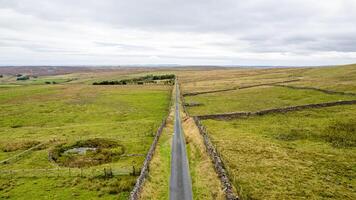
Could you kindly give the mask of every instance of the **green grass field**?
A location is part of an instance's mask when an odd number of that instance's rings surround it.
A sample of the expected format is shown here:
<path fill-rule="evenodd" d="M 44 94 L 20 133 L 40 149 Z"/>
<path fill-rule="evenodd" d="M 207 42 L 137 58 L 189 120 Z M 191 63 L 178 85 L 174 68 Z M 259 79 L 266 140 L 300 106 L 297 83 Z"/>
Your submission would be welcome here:
<path fill-rule="evenodd" d="M 202 105 L 193 107 L 189 107 L 188 112 L 192 115 L 200 115 L 232 112 L 255 111 L 267 109 L 291 106 L 308 104 L 328 102 L 343 100 L 350 100 L 355 99 L 355 97 L 342 95 L 326 94 L 322 92 L 310 90 L 300 90 L 271 86 L 264 86 L 262 87 L 256 87 L 252 88 L 206 94 L 185 97 L 186 103 L 201 103 Z"/>
<path fill-rule="evenodd" d="M 180 78 L 182 85 L 182 92 L 187 93 L 201 91 L 208 91 L 220 89 L 224 89 L 264 83 L 270 83 L 288 80 L 298 80 L 300 81 L 288 83 L 287 85 L 306 86 L 345 92 L 356 92 L 355 79 L 356 81 L 356 64 L 351 65 L 325 67 L 305 68 L 273 68 L 269 69 L 239 68 L 223 68 L 225 69 L 214 68 L 206 70 L 194 70 L 178 71 L 177 73 Z"/>
<path fill-rule="evenodd" d="M 277 114 L 225 121 L 206 120 L 202 122 L 207 128 L 213 142 L 222 156 L 235 186 L 243 199 L 300 199 L 304 198 L 311 199 L 355 199 L 356 151 L 356 106 L 338 106 L 335 107 L 294 112 L 286 114 Z"/>
<path fill-rule="evenodd" d="M 72 84 L 44 85 L 31 84 L 17 87 L 0 87 L 0 161 L 22 152 L 34 145 L 44 143 L 44 145 L 16 159 L 11 160 L 6 164 L 0 164 L 0 170 L 8 172 L 0 175 L 0 198 L 22 199 L 25 193 L 27 199 L 37 199 L 41 198 L 56 199 L 88 199 L 100 197 L 104 199 L 126 199 L 136 180 L 137 173 L 153 140 L 154 133 L 167 113 L 170 100 L 170 86 L 95 86 L 83 84 Z M 48 160 L 48 152 L 60 143 L 70 144 L 94 138 L 101 138 L 114 140 L 124 147 L 124 154 L 108 163 L 90 167 L 86 167 L 82 170 L 60 166 Z M 103 168 L 111 168 L 114 174 L 114 178 L 102 178 Z M 129 175 L 133 170 L 133 165 L 136 170 L 136 175 Z M 135 154 L 139 156 L 129 156 Z"/>
<path fill-rule="evenodd" d="M 24 81 L 16 81 L 16 77 L 5 75 L 0 81 L 0 199 L 85 199 L 127 199 L 153 139 L 156 130 L 168 113 L 172 94 L 172 87 L 167 85 L 92 85 L 93 82 L 135 78 L 147 75 L 177 74 L 182 93 L 235 88 L 257 84 L 272 83 L 289 80 L 298 80 L 283 85 L 311 87 L 335 91 L 356 93 L 356 65 L 313 68 L 280 68 L 272 69 L 238 68 L 180 68 L 160 69 L 142 68 L 84 72 L 51 76 L 44 76 Z M 284 114 L 270 114 L 230 120 L 203 120 L 210 138 L 222 157 L 233 185 L 242 199 L 355 199 L 356 175 L 356 105 L 348 105 L 289 112 Z M 356 99 L 353 95 L 329 94 L 311 89 L 294 89 L 276 86 L 261 86 L 245 89 L 183 97 L 186 103 L 200 103 L 201 105 L 188 108 L 190 116 L 232 112 L 254 111 L 300 105 Z M 198 131 L 191 118 L 182 114 L 183 127 L 186 139 L 194 199 L 224 199 L 220 183 Z M 171 116 L 159 142 L 154 156 L 147 181 L 144 186 L 141 199 L 167 199 L 169 195 L 170 155 L 173 120 Z M 84 155 L 67 153 L 75 147 L 93 148 L 97 142 L 100 146 Z"/>
<path fill-rule="evenodd" d="M 324 68 L 310 68 L 306 70 L 299 72 L 297 76 L 302 78 L 301 81 L 287 84 L 287 85 L 304 86 L 308 86 L 335 91 L 348 92 L 356 93 L 356 87 L 355 83 L 356 77 L 356 64 L 351 64 L 353 65 L 340 66 Z"/>
<path fill-rule="evenodd" d="M 203 120 L 211 140 L 223 159 L 229 176 L 241 199 L 355 199 L 356 175 L 356 105 L 350 105 L 290 112 L 285 114 L 270 114 L 262 116 L 253 116 L 239 119 L 227 120 Z M 253 69 L 216 70 L 205 72 L 211 79 L 202 79 L 202 75 L 198 73 L 190 73 L 182 82 L 185 93 L 230 88 L 263 83 L 277 82 L 281 80 L 299 79 L 299 81 L 284 84 L 286 85 L 317 88 L 340 92 L 356 92 L 356 65 L 319 68 L 271 69 Z M 183 97 L 186 103 L 200 103 L 201 105 L 187 108 L 191 115 L 199 115 L 229 112 L 256 111 L 291 106 L 335 101 L 356 99 L 356 96 L 348 95 L 328 94 L 318 91 L 306 89 L 295 89 L 272 86 L 262 86 L 253 88 Z"/>

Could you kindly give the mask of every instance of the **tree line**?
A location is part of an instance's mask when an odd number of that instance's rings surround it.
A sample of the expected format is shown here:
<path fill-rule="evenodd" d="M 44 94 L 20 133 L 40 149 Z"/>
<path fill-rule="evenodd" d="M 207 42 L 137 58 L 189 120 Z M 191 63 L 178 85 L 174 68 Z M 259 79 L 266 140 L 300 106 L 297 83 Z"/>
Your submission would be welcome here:
<path fill-rule="evenodd" d="M 94 82 L 93 85 L 122 85 L 135 84 L 142 85 L 146 83 L 157 83 L 157 81 L 161 80 L 165 80 L 164 83 L 167 84 L 172 84 L 174 81 L 175 75 L 173 74 L 167 74 L 163 75 L 146 75 L 146 76 L 129 79 L 116 80 L 110 81 L 106 80 L 99 82 Z"/>

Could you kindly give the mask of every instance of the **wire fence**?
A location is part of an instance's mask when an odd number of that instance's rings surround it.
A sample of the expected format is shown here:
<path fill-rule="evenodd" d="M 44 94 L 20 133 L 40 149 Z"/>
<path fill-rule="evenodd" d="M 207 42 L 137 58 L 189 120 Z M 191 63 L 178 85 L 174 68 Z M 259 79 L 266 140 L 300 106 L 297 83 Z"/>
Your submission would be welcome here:
<path fill-rule="evenodd" d="M 12 161 L 15 161 L 29 153 L 34 150 L 44 145 L 45 145 L 45 143 L 41 143 L 39 144 L 34 146 L 26 150 L 19 153 L 8 158 L 4 160 L 2 160 L 1 159 L 0 164 L 4 164 L 8 163 Z"/>
<path fill-rule="evenodd" d="M 36 177 L 40 178 L 41 177 L 81 177 L 85 178 L 104 177 L 112 177 L 117 176 L 130 175 L 134 176 L 139 175 L 140 171 L 139 169 L 133 167 L 123 168 L 112 168 L 109 167 L 105 168 L 59 168 L 37 169 L 27 169 L 5 170 L 0 170 L 0 178 L 17 178 Z"/>

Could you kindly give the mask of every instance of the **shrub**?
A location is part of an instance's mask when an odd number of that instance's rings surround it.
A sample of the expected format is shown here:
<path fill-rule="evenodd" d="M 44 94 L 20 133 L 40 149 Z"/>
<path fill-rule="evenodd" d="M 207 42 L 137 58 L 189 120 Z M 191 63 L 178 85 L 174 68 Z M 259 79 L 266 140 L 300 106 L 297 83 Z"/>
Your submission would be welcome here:
<path fill-rule="evenodd" d="M 22 75 L 24 76 L 17 77 L 16 81 L 17 80 L 29 80 L 30 77 L 27 75 Z"/>

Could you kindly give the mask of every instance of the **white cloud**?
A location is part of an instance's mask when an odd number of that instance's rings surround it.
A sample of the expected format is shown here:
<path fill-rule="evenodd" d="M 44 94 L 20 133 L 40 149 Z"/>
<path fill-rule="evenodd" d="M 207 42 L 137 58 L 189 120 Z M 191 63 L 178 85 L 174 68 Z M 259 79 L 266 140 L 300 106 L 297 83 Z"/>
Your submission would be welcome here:
<path fill-rule="evenodd" d="M 68 0 L 0 0 L 0 65 L 72 64 L 147 64 L 170 63 L 184 64 L 289 65 L 311 65 L 336 64 L 356 62 L 356 0 L 317 0 L 312 2 L 305 0 L 286 0 L 282 1 L 262 0 L 239 1 L 233 0 L 171 0 L 124 0 L 120 1 L 110 0 L 78 0 L 74 1 Z"/>

